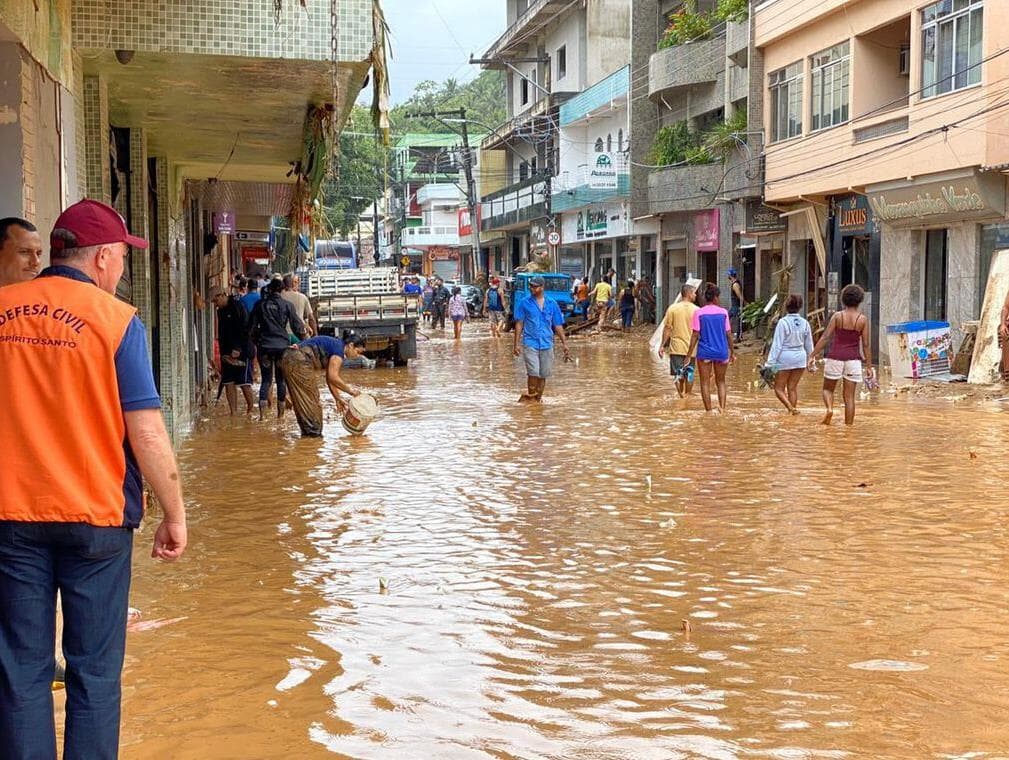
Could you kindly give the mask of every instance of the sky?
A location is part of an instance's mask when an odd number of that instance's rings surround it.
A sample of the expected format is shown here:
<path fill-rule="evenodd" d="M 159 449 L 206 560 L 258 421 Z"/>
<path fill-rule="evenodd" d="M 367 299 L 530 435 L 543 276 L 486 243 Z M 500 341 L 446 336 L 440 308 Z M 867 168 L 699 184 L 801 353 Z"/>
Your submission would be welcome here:
<path fill-rule="evenodd" d="M 440 82 L 452 77 L 464 83 L 476 76 L 481 68 L 468 64 L 470 53 L 479 58 L 505 29 L 506 0 L 385 0 L 383 6 L 391 31 L 392 59 L 390 63 L 391 98 L 394 105 L 406 100 L 419 82 L 429 79 Z"/>

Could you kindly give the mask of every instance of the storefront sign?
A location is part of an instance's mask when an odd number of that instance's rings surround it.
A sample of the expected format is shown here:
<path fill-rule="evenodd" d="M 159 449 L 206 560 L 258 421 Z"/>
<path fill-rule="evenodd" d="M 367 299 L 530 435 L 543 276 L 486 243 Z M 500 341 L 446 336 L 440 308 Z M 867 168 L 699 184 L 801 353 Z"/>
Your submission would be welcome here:
<path fill-rule="evenodd" d="M 471 213 L 468 207 L 458 209 L 458 233 L 460 238 L 472 236 L 473 227 L 471 219 Z M 479 205 L 477 208 L 478 222 L 479 225 Z"/>
<path fill-rule="evenodd" d="M 578 212 L 576 226 L 576 240 L 588 240 L 607 237 L 608 221 L 608 217 L 606 209 L 586 209 L 588 210 Z"/>
<path fill-rule="evenodd" d="M 787 228 L 787 218 L 782 218 L 779 211 L 768 207 L 756 200 L 750 200 L 745 207 L 745 230 L 747 234 L 776 233 L 784 233 Z"/>
<path fill-rule="evenodd" d="M 613 153 L 594 153 L 594 161 L 589 166 L 588 189 L 613 190 L 618 189 L 618 177 L 615 163 L 613 159 Z"/>
<path fill-rule="evenodd" d="M 213 214 L 214 234 L 233 234 L 235 231 L 235 213 L 230 211 L 225 212 L 216 212 Z"/>
<path fill-rule="evenodd" d="M 924 223 L 959 222 L 1004 216 L 1006 208 L 1006 194 L 1005 179 L 1001 174 L 973 174 L 960 178 L 945 181 L 910 185 L 869 194 L 869 206 L 879 221 L 898 226 L 911 226 Z"/>
<path fill-rule="evenodd" d="M 719 229 L 720 213 L 718 208 L 696 212 L 694 219 L 695 247 L 696 251 L 717 251 L 719 247 Z"/>
<path fill-rule="evenodd" d="M 547 246 L 547 237 L 549 229 L 549 224 L 547 220 L 533 221 L 530 225 L 529 247 L 531 252 L 540 253 L 544 252 Z"/>
<path fill-rule="evenodd" d="M 869 201 L 864 195 L 853 194 L 834 199 L 834 212 L 838 231 L 842 236 L 859 235 L 869 235 L 873 232 L 874 220 L 872 212 L 869 206 Z"/>

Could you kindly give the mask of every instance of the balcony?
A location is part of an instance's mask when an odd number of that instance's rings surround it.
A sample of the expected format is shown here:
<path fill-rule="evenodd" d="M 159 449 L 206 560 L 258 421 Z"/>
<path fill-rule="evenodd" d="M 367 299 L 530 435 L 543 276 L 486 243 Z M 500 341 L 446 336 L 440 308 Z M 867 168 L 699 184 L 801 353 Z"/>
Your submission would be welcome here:
<path fill-rule="evenodd" d="M 444 246 L 449 247 L 461 245 L 457 226 L 420 226 L 418 227 L 405 227 L 402 231 L 402 245 L 406 247 L 422 249 L 426 248 Z"/>
<path fill-rule="evenodd" d="M 737 66 L 746 67 L 748 62 L 749 32 L 749 19 L 741 22 L 726 21 L 726 42 L 725 53 Z"/>
<path fill-rule="evenodd" d="M 749 97 L 750 81 L 750 72 L 749 68 L 742 68 L 735 65 L 727 67 L 726 74 L 729 80 L 729 101 L 733 103 L 737 103 Z"/>
<path fill-rule="evenodd" d="M 549 209 L 548 202 L 549 177 L 542 175 L 538 175 L 511 185 L 502 190 L 483 197 L 481 205 L 481 231 L 486 232 L 495 229 L 504 229 L 524 224 L 547 215 Z"/>
<path fill-rule="evenodd" d="M 421 206 L 425 206 L 435 202 L 460 202 L 463 197 L 462 191 L 455 184 L 439 183 L 433 183 L 431 184 L 426 184 L 417 191 L 416 196 L 417 203 Z"/>
<path fill-rule="evenodd" d="M 719 81 L 719 76 L 725 69 L 725 37 L 703 41 L 687 43 L 659 50 L 650 57 L 649 64 L 649 97 L 656 100 L 673 91 L 698 85 L 712 85 Z"/>
<path fill-rule="evenodd" d="M 630 66 L 625 66 L 587 89 L 577 94 L 560 106 L 559 123 L 562 127 L 584 120 L 603 112 L 625 106 L 630 86 Z"/>
<path fill-rule="evenodd" d="M 511 139 L 531 139 L 534 135 L 555 130 L 557 121 L 553 117 L 557 108 L 571 97 L 572 93 L 553 93 L 548 96 L 544 96 L 520 113 L 502 123 L 481 141 L 480 149 L 486 151 L 503 149 Z"/>
<path fill-rule="evenodd" d="M 692 166 L 677 166 L 654 170 L 648 176 L 648 214 L 654 214 L 695 210 L 711 207 L 717 197 L 721 197 L 724 168 L 722 162 Z"/>
<path fill-rule="evenodd" d="M 617 188 L 600 189 L 590 187 L 591 164 L 585 164 L 570 172 L 563 172 L 554 179 L 552 185 L 551 213 L 559 213 L 610 200 L 629 197 L 630 193 L 630 163 L 628 154 L 613 154 L 613 161 L 617 174 Z"/>
<path fill-rule="evenodd" d="M 503 56 L 513 55 L 521 51 L 529 42 L 527 31 L 534 27 L 540 29 L 545 27 L 572 7 L 572 3 L 567 0 L 530 0 L 528 7 L 491 46 L 484 54 L 484 58 L 493 58 Z"/>

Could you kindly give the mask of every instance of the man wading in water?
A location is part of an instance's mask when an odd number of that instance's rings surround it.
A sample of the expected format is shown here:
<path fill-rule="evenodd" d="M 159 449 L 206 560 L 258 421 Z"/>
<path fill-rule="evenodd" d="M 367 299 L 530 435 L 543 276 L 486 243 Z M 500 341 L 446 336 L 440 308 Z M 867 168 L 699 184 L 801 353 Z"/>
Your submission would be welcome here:
<path fill-rule="evenodd" d="M 323 426 L 323 413 L 317 379 L 317 371 L 324 371 L 326 382 L 336 402 L 338 411 L 343 412 L 346 406 L 340 395 L 341 390 L 352 396 L 358 396 L 361 392 L 345 382 L 340 374 L 344 359 L 356 359 L 364 353 L 364 342 L 362 338 L 350 333 L 342 340 L 329 336 L 315 336 L 287 349 L 284 353 L 280 363 L 281 369 L 286 379 L 288 393 L 303 437 L 321 437 Z"/>
<path fill-rule="evenodd" d="M 515 322 L 514 356 L 523 355 L 527 373 L 527 392 L 520 396 L 519 401 L 541 401 L 546 382 L 552 371 L 553 361 L 553 341 L 555 335 L 560 338 L 566 362 L 571 360 L 564 330 L 564 318 L 557 303 L 544 295 L 545 280 L 537 275 L 529 280 L 531 295 L 515 308 Z"/>

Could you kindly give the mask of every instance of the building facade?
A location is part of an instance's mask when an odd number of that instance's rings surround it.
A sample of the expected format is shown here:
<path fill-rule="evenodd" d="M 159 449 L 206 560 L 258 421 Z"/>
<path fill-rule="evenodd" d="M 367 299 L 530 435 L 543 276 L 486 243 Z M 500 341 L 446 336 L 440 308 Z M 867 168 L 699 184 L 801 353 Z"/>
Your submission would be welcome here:
<path fill-rule="evenodd" d="M 269 217 L 290 217 L 300 223 L 290 169 L 311 165 L 313 157 L 305 153 L 306 137 L 319 125 L 331 132 L 342 125 L 368 73 L 375 40 L 371 0 L 312 0 L 280 7 L 266 0 L 237 4 L 214 0 L 179 6 L 151 0 L 0 0 L 0 163 L 9 179 L 3 192 L 3 215 L 20 215 L 37 224 L 45 236 L 63 207 L 85 196 L 114 204 L 134 232 L 151 240 L 150 252 L 134 252 L 118 294 L 135 305 L 148 328 L 153 362 L 168 428 L 177 438 L 186 432 L 199 404 L 208 402 L 215 318 L 204 296 L 212 286 L 224 284 L 243 266 L 243 254 L 259 245 L 271 257 Z"/>
<path fill-rule="evenodd" d="M 1009 78 L 1009 5 L 991 0 L 942 0 L 933 3 L 904 0 L 799 0 L 782 13 L 783 2 L 772 0 L 756 8 L 754 35 L 765 62 L 766 199 L 789 216 L 787 258 L 818 303 L 835 309 L 838 289 L 852 281 L 866 288 L 880 352 L 886 356 L 885 325 L 921 319 L 948 320 L 956 333 L 963 322 L 979 318 L 992 252 L 1006 244 L 1006 167 L 1009 163 L 1009 133 L 1005 129 L 1004 84 Z"/>

